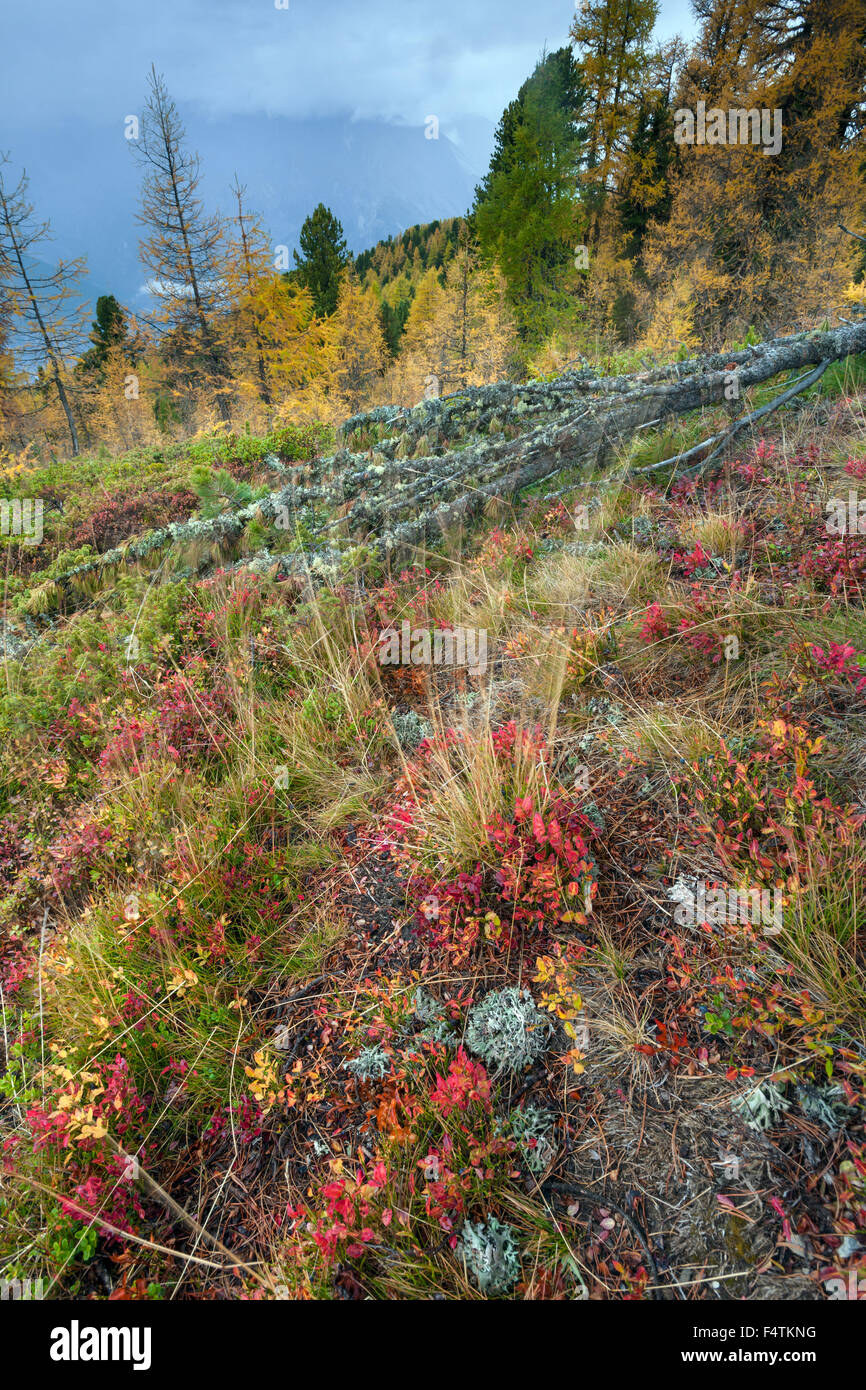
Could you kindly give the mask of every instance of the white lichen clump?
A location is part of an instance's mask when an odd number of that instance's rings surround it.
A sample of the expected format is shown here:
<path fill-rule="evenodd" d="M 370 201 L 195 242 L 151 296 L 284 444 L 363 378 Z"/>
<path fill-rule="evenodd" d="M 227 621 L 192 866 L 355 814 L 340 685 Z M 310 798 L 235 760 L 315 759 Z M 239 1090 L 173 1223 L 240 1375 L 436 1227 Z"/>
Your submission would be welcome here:
<path fill-rule="evenodd" d="M 378 1045 L 372 1045 L 361 1049 L 357 1057 L 345 1062 L 344 1066 L 363 1081 L 380 1080 L 387 1076 L 391 1068 L 391 1060 L 387 1053 Z"/>
<path fill-rule="evenodd" d="M 552 1135 L 552 1123 L 550 1115 L 535 1105 L 530 1104 L 522 1108 L 513 1110 L 508 1118 L 508 1127 L 521 1152 L 524 1161 L 531 1172 L 538 1175 L 546 1170 L 556 1155 L 556 1145 Z"/>
<path fill-rule="evenodd" d="M 519 1249 L 514 1228 L 491 1216 L 484 1222 L 464 1224 L 457 1247 L 458 1258 L 462 1260 L 469 1275 L 482 1293 L 493 1296 L 509 1292 L 518 1278 L 520 1271 Z"/>
<path fill-rule="evenodd" d="M 771 1128 L 789 1108 L 789 1103 L 779 1089 L 770 1081 L 755 1086 L 731 1100 L 731 1107 L 750 1128 L 762 1131 Z"/>
<path fill-rule="evenodd" d="M 552 1031 L 552 1025 L 547 1015 L 538 1010 L 529 991 L 512 986 L 499 991 L 493 991 L 471 1009 L 468 1016 L 466 1032 L 466 1046 L 481 1059 L 494 1072 L 520 1070 L 538 1059 L 548 1046 Z"/>

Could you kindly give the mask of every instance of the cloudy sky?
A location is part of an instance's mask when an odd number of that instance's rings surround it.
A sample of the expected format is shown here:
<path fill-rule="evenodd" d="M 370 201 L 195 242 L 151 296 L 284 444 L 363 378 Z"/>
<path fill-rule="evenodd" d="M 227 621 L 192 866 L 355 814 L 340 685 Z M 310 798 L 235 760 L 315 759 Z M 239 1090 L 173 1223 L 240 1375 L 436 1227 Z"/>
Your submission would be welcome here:
<path fill-rule="evenodd" d="M 275 0 L 76 0 L 70 4 L 4 0 L 0 53 L 0 150 L 11 154 L 13 175 L 26 165 L 36 211 L 53 222 L 57 256 L 87 254 L 96 293 L 115 291 L 129 303 L 141 290 L 135 215 L 138 181 L 123 134 L 125 118 L 141 112 L 151 63 L 162 72 L 202 158 L 207 199 L 226 211 L 228 185 L 236 168 L 249 184 L 250 205 L 263 213 L 275 242 L 293 245 L 303 218 L 320 199 L 336 210 L 353 251 L 414 222 L 463 213 L 489 158 L 494 125 L 543 52 L 566 44 L 575 0 Z M 661 0 L 657 37 L 695 32 L 688 0 Z M 437 144 L 408 136 L 437 115 L 443 137 Z"/>
<path fill-rule="evenodd" d="M 140 104 L 144 74 L 154 61 L 177 98 L 218 116 L 252 112 L 306 118 L 339 114 L 420 122 L 435 110 L 444 122 L 466 115 L 483 116 L 495 121 L 544 48 L 564 44 L 574 8 L 567 0 L 320 0 L 77 0 L 72 4 L 35 4 L 28 0 L 4 0 L 0 121 L 55 139 L 60 124 L 119 121 Z M 691 32 L 693 24 L 687 0 L 662 0 L 658 33 Z"/>

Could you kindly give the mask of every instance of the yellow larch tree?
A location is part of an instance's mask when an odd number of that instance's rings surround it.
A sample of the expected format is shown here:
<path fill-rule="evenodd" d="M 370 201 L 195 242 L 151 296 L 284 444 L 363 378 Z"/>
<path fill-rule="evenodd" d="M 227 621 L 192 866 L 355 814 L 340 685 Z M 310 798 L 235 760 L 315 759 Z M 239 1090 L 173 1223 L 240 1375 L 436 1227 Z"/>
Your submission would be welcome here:
<path fill-rule="evenodd" d="M 291 283 L 275 269 L 269 240 L 259 219 L 245 206 L 245 188 L 236 178 L 232 189 L 236 209 L 226 247 L 223 277 L 230 305 L 225 324 L 228 357 L 240 397 L 248 409 L 260 403 L 269 415 L 295 393 L 302 393 L 317 370 L 319 335 L 313 319 L 313 303 L 311 291 Z"/>
<path fill-rule="evenodd" d="M 388 359 L 388 353 L 383 331 L 378 296 L 372 288 L 363 289 L 353 267 L 342 275 L 336 311 L 320 324 L 321 344 L 318 350 L 318 373 L 312 388 L 322 395 L 322 418 L 333 420 L 355 413 L 375 403 Z"/>

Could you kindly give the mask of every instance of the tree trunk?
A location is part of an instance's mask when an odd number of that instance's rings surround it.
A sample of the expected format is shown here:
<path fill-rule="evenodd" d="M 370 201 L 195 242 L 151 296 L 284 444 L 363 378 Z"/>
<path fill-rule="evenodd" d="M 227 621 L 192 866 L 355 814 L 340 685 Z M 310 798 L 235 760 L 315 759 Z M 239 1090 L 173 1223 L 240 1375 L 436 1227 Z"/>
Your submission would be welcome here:
<path fill-rule="evenodd" d="M 741 391 L 789 371 L 824 364 L 866 351 L 866 320 L 826 332 L 797 334 L 733 353 L 716 353 L 642 374 L 604 379 L 573 371 L 551 382 L 507 383 L 467 388 L 453 396 L 425 402 L 410 411 L 388 406 L 352 418 L 343 425 L 343 438 L 376 424 L 379 435 L 376 458 L 344 449 L 306 466 L 310 484 L 293 483 L 232 516 L 165 529 L 159 536 L 95 559 L 58 578 L 58 587 L 100 568 L 151 556 L 159 549 L 190 540 L 212 540 L 216 546 L 241 534 L 247 521 L 256 515 L 268 524 L 286 510 L 324 508 L 316 543 L 290 557 L 291 567 L 305 569 L 315 555 L 333 555 L 338 531 L 349 546 L 362 539 L 384 555 L 437 536 L 445 529 L 470 521 L 490 498 L 512 496 L 557 472 L 596 462 L 600 453 L 629 440 L 641 427 L 723 402 L 732 367 L 738 368 Z M 412 485 L 406 486 L 407 466 L 397 447 L 401 438 L 428 436 L 433 428 L 452 438 L 464 420 L 477 435 L 493 417 L 502 425 L 508 418 L 526 431 L 517 439 L 479 437 L 465 448 L 411 460 Z M 534 409 L 551 417 L 546 422 L 526 429 L 527 411 Z M 406 518 L 392 526 L 392 516 Z"/>

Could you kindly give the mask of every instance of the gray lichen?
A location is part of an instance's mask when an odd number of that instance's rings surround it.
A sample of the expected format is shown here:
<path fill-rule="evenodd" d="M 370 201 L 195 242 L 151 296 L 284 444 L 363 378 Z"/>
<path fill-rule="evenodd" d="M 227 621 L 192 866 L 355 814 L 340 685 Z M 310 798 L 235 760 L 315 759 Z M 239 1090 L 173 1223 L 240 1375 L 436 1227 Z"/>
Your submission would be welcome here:
<path fill-rule="evenodd" d="M 351 1071 L 361 1080 L 366 1081 L 383 1079 L 391 1071 L 391 1060 L 389 1056 L 377 1043 L 361 1049 L 357 1057 L 349 1060 L 344 1063 L 345 1068 Z"/>
<path fill-rule="evenodd" d="M 447 1009 L 424 986 L 419 985 L 414 992 L 412 1003 L 413 1012 L 418 1021 L 424 1024 L 428 1024 L 448 1018 Z"/>
<path fill-rule="evenodd" d="M 556 1144 L 552 1136 L 552 1121 L 549 1113 L 532 1104 L 512 1110 L 508 1117 L 507 1128 L 516 1142 L 526 1164 L 530 1171 L 539 1175 L 548 1168 L 556 1154 Z"/>
<path fill-rule="evenodd" d="M 482 1293 L 493 1296 L 506 1293 L 512 1289 L 520 1274 L 520 1254 L 515 1229 L 508 1224 L 499 1222 L 496 1217 L 490 1216 L 487 1220 L 474 1224 L 468 1221 L 464 1224 L 458 1241 L 457 1254 L 470 1277 Z"/>
<path fill-rule="evenodd" d="M 433 733 L 433 728 L 429 721 L 419 716 L 415 711 L 411 709 L 402 713 L 396 713 L 392 715 L 392 723 L 400 748 L 410 752 L 415 750 L 423 739 L 428 737 Z"/>
<path fill-rule="evenodd" d="M 845 1126 L 856 1112 L 845 1100 L 845 1093 L 840 1085 L 829 1085 L 821 1086 L 804 1083 L 796 1086 L 796 1096 L 803 1114 L 811 1121 L 833 1134 Z"/>
<path fill-rule="evenodd" d="M 446 1007 L 442 1004 L 423 986 L 418 986 L 413 997 L 413 1012 L 416 1019 L 426 1026 L 414 1036 L 417 1040 L 446 1043 L 453 1043 L 457 1041 L 454 1025 Z"/>
<path fill-rule="evenodd" d="M 493 991 L 469 1010 L 466 1031 L 466 1046 L 495 1072 L 520 1070 L 537 1060 L 548 1047 L 553 1030 L 548 1016 L 537 1009 L 529 991 L 512 986 L 499 991 Z"/>
<path fill-rule="evenodd" d="M 771 1128 L 791 1106 L 781 1091 L 771 1082 L 763 1082 L 734 1097 L 731 1102 L 731 1107 L 743 1120 L 748 1127 L 757 1130 L 765 1130 Z"/>

